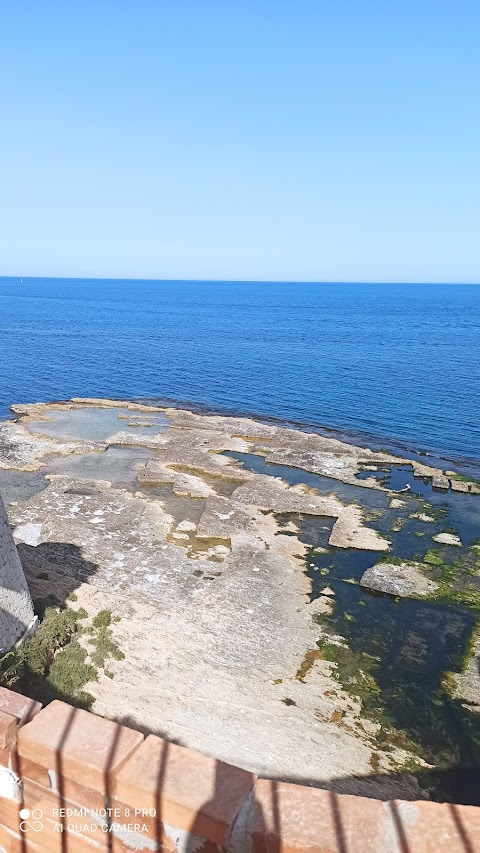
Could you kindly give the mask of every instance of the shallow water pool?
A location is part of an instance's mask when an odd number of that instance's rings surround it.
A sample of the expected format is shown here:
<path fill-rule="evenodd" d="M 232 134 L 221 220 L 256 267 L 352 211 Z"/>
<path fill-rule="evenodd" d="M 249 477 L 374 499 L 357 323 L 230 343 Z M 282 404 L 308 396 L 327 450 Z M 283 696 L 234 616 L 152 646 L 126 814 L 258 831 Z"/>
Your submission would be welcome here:
<path fill-rule="evenodd" d="M 152 458 L 153 452 L 146 448 L 138 447 L 129 447 L 111 446 L 104 452 L 97 452 L 61 457 L 48 457 L 47 471 L 51 474 L 64 474 L 74 478 L 85 480 L 92 480 L 101 479 L 109 481 L 116 486 L 132 489 L 138 488 L 137 478 L 139 469 Z"/>
<path fill-rule="evenodd" d="M 46 480 L 43 472 L 24 472 L 0 469 L 0 494 L 5 505 L 11 502 L 25 500 L 46 488 L 48 484 Z"/>
<path fill-rule="evenodd" d="M 25 426 L 32 432 L 57 437 L 66 437 L 94 441 L 103 441 L 121 431 L 133 434 L 153 436 L 161 430 L 168 428 L 170 422 L 162 412 L 154 412 L 150 413 L 130 410 L 126 408 L 106 408 L 90 406 L 66 411 L 52 409 L 48 411 L 48 420 L 26 421 Z"/>

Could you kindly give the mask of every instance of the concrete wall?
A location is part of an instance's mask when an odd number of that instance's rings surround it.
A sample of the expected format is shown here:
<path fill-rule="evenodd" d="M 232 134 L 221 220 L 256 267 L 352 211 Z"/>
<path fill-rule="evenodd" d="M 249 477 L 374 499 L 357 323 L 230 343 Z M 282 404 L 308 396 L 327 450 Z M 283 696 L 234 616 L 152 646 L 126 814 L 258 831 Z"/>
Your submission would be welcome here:
<path fill-rule="evenodd" d="M 0 853 L 155 853 L 160 850 L 175 853 L 480 853 L 480 808 L 429 802 L 380 801 L 260 778 L 251 773 L 152 735 L 147 736 L 56 700 L 43 709 L 39 703 L 0 687 Z"/>
<path fill-rule="evenodd" d="M 10 650 L 17 641 L 21 639 L 34 621 L 34 613 L 32 601 L 18 554 L 8 522 L 6 512 L 0 496 L 0 653 Z"/>

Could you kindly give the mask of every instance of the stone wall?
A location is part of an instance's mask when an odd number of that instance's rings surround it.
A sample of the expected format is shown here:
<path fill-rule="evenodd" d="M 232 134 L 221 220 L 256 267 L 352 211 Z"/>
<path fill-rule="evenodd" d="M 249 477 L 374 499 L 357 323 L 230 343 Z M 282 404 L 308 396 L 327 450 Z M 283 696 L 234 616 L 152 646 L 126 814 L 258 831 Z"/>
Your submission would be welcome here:
<path fill-rule="evenodd" d="M 114 853 L 172 851 L 179 853 L 461 853 L 480 852 L 480 808 L 428 802 L 382 801 L 338 794 L 310 787 L 258 778 L 254 774 L 154 736 L 147 736 L 56 700 L 44 708 L 26 697 L 0 687 L 0 853 Z"/>
<path fill-rule="evenodd" d="M 8 522 L 6 512 L 0 496 L 0 654 L 4 651 L 8 651 L 34 625 L 34 612 L 31 598 L 20 561 Z"/>

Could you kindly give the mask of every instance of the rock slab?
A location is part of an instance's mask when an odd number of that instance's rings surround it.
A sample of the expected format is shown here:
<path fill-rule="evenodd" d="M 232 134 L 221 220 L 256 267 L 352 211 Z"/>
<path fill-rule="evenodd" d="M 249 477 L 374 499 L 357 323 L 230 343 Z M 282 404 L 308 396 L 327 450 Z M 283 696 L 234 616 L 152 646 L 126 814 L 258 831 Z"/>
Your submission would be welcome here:
<path fill-rule="evenodd" d="M 366 570 L 360 580 L 360 585 L 365 588 L 395 596 L 405 597 L 414 596 L 428 596 L 437 590 L 437 584 L 426 578 L 418 567 L 408 564 L 396 564 L 385 562 L 376 565 Z"/>

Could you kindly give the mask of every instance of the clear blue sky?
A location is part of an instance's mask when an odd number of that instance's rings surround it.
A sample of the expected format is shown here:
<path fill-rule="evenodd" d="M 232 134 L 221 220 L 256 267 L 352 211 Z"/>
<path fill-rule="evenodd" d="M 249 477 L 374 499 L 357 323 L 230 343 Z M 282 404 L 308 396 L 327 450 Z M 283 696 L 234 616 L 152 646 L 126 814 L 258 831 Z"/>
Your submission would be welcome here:
<path fill-rule="evenodd" d="M 480 3 L 472 2 L 357 0 L 6 0 L 0 0 L 0 117 L 0 275 L 387 281 L 480 281 Z"/>

